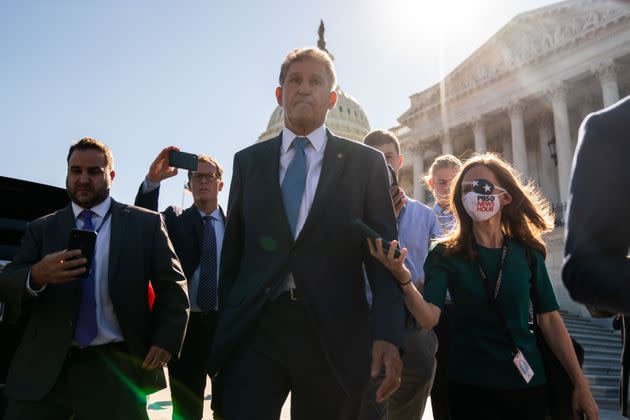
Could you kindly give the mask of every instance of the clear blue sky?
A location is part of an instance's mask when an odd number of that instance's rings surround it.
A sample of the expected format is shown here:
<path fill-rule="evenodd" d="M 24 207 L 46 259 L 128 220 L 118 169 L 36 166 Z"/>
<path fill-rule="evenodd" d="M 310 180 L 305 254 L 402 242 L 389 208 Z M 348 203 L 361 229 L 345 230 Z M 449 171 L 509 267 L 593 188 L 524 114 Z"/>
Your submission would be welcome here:
<path fill-rule="evenodd" d="M 219 202 L 227 203 L 233 153 L 250 145 L 264 129 L 275 106 L 274 90 L 281 61 L 291 48 L 316 44 L 320 17 L 325 20 L 328 49 L 334 54 L 340 86 L 361 103 L 373 128 L 391 128 L 409 105 L 409 96 L 434 84 L 519 13 L 553 3 L 548 0 L 494 0 L 473 2 L 468 0 L 323 0 L 315 2 L 281 0 L 267 1 L 164 1 L 160 0 L 52 1 L 7 0 L 0 2 L 0 137 L 3 151 L 0 174 L 64 187 L 67 149 L 72 142 L 87 135 L 101 140 L 113 148 L 117 175 L 111 194 L 120 201 L 131 202 L 155 155 L 166 145 L 177 145 L 184 151 L 214 154 L 226 170 L 226 185 Z M 170 204 L 182 205 L 183 173 L 163 183 L 160 209 Z"/>

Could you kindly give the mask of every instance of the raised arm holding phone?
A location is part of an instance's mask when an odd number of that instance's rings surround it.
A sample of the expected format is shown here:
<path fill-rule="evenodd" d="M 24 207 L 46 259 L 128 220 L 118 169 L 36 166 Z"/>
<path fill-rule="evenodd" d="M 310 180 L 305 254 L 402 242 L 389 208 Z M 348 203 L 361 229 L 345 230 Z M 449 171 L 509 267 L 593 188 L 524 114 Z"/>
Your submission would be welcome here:
<path fill-rule="evenodd" d="M 206 372 L 220 305 L 218 301 L 218 274 L 220 266 L 219 259 L 223 245 L 225 215 L 218 203 L 218 195 L 223 187 L 223 170 L 218 162 L 208 155 L 185 153 L 173 146 L 162 149 L 151 165 L 145 180 L 141 184 L 135 201 L 136 205 L 157 211 L 161 182 L 176 175 L 179 168 L 187 170 L 188 182 L 186 188 L 192 192 L 193 204 L 185 210 L 172 205 L 162 211 L 171 241 L 181 261 L 184 272 L 188 280 L 188 288 L 191 304 L 191 314 L 180 358 L 168 363 L 171 394 L 173 405 L 173 418 L 202 419 L 207 376 Z"/>

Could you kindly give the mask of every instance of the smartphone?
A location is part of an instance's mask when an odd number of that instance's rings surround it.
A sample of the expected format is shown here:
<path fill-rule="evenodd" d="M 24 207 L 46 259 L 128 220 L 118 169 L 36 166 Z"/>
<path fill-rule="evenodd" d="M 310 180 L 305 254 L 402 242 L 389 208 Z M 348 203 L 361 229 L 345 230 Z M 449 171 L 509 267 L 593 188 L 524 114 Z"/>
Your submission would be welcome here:
<path fill-rule="evenodd" d="M 355 227 L 361 231 L 366 237 L 373 239 L 381 238 L 382 242 L 382 245 L 384 253 L 388 253 L 391 246 L 391 242 L 384 239 L 375 231 L 370 227 L 362 221 L 356 218 L 352 223 Z M 399 248 L 397 247 L 394 251 L 395 258 L 399 258 L 401 254 Z"/>
<path fill-rule="evenodd" d="M 198 168 L 198 155 L 194 154 L 172 150 L 169 153 L 169 166 L 174 167 L 185 169 L 192 171 L 196 171 Z"/>
<path fill-rule="evenodd" d="M 83 266 L 87 270 L 79 277 L 88 277 L 92 264 L 97 234 L 95 231 L 84 230 L 80 229 L 73 229 L 70 233 L 67 249 L 69 250 L 80 249 L 83 257 L 87 258 L 87 263 Z"/>
<path fill-rule="evenodd" d="M 390 187 L 397 186 L 398 186 L 398 182 L 397 177 L 395 171 L 391 165 L 389 164 L 387 164 L 387 165 L 389 172 Z"/>

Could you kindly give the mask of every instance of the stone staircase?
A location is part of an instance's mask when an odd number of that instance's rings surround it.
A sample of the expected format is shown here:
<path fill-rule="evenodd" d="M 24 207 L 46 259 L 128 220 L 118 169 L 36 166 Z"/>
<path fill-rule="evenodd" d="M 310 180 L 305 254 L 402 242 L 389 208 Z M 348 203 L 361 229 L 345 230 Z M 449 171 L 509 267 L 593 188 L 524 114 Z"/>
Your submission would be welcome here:
<path fill-rule="evenodd" d="M 565 312 L 560 312 L 570 333 L 585 349 L 585 359 L 583 369 L 591 385 L 591 390 L 600 410 L 613 411 L 618 411 L 618 390 L 621 367 L 621 348 L 620 331 L 615 331 L 610 327 L 605 327 L 592 320 L 569 314 Z"/>

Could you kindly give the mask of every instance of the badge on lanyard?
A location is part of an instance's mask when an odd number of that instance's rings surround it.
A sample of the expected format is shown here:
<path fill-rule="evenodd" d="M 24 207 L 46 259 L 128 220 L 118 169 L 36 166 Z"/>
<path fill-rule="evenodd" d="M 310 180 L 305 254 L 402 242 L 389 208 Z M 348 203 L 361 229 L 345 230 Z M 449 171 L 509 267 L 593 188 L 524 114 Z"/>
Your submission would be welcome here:
<path fill-rule="evenodd" d="M 514 358 L 513 362 L 519 372 L 527 384 L 529 383 L 534 375 L 533 371 L 526 359 L 519 349 Z"/>

